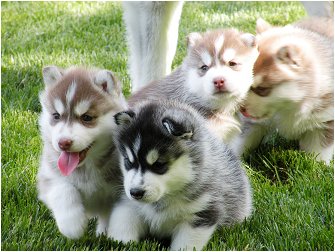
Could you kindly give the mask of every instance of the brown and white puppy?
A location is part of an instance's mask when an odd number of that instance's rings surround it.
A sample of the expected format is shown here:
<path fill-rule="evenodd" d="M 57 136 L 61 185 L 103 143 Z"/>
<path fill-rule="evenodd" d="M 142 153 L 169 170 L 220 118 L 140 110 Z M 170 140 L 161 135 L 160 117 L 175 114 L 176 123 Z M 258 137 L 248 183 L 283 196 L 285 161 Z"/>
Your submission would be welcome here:
<path fill-rule="evenodd" d="M 126 108 L 125 100 L 122 94 L 120 85 L 110 71 L 104 70 L 90 70 L 79 68 L 72 68 L 64 70 L 55 66 L 43 68 L 43 76 L 45 84 L 45 89 L 40 95 L 40 100 L 42 107 L 42 111 L 39 122 L 43 144 L 43 151 L 37 179 L 39 199 L 44 202 L 53 214 L 60 232 L 68 238 L 80 238 L 87 226 L 89 217 L 98 216 L 97 234 L 106 232 L 112 204 L 120 196 L 116 189 L 120 187 L 120 175 L 118 159 L 113 142 L 113 133 L 116 126 L 113 119 L 114 114 Z"/>
<path fill-rule="evenodd" d="M 333 20 L 324 18 L 313 18 L 311 19 L 303 20 L 295 24 L 282 27 L 274 27 L 262 20 L 257 21 L 258 42 L 260 54 L 254 66 L 254 82 L 245 102 L 243 114 L 255 122 L 263 121 L 278 129 L 279 134 L 286 138 L 299 140 L 300 148 L 306 152 L 318 154 L 318 159 L 328 162 L 333 158 L 334 106 L 334 74 L 333 41 Z M 244 148 L 257 146 L 265 131 L 261 129 L 265 124 L 255 124 L 249 131 Z"/>
<path fill-rule="evenodd" d="M 252 34 L 240 32 L 234 29 L 210 31 L 202 34 L 198 33 L 191 33 L 188 37 L 188 52 L 181 66 L 168 76 L 158 81 L 153 82 L 137 92 L 129 99 L 130 106 L 135 106 L 139 101 L 150 100 L 159 101 L 165 99 L 172 99 L 189 104 L 202 113 L 203 116 L 210 118 L 212 127 L 217 134 L 224 139 L 227 140 L 240 130 L 238 121 L 234 116 L 239 107 L 239 105 L 244 99 L 253 81 L 253 65 L 258 55 L 257 44 L 256 46 L 255 38 Z"/>

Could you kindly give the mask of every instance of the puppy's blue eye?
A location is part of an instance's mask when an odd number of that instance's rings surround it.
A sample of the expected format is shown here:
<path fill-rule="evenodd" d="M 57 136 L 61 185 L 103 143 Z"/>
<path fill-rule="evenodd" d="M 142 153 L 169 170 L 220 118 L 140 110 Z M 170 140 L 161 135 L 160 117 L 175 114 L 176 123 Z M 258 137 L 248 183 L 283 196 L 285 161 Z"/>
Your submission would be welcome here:
<path fill-rule="evenodd" d="M 51 114 L 53 115 L 53 119 L 55 120 L 59 120 L 60 118 L 60 114 L 56 112 L 56 113 Z"/>

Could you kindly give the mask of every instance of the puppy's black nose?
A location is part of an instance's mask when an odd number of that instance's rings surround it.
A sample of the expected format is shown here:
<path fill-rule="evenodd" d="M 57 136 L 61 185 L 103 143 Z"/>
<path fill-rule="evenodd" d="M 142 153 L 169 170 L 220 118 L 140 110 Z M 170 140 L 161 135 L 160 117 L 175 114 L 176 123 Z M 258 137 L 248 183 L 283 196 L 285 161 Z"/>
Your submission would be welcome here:
<path fill-rule="evenodd" d="M 144 190 L 135 188 L 136 189 L 131 189 L 130 192 L 130 196 L 131 194 L 132 198 L 137 199 L 137 200 L 142 199 L 145 193 L 145 191 Z"/>

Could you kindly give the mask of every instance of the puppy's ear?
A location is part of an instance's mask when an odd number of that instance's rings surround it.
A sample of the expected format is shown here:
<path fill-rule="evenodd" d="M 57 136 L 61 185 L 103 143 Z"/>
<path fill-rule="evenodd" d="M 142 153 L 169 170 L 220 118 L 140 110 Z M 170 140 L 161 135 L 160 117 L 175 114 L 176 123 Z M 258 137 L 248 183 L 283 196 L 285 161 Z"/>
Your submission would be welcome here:
<path fill-rule="evenodd" d="M 192 33 L 190 33 L 187 37 L 187 47 L 189 48 L 194 47 L 198 40 L 199 41 L 201 38 L 202 40 L 202 35 L 200 33 L 194 32 Z"/>
<path fill-rule="evenodd" d="M 120 84 L 117 79 L 111 71 L 107 70 L 100 70 L 95 74 L 94 79 L 94 83 L 104 91 L 112 95 L 116 95 L 117 96 L 121 94 L 122 88 Z"/>
<path fill-rule="evenodd" d="M 256 22 L 256 33 L 259 34 L 260 34 L 272 28 L 273 26 L 267 22 L 263 19 L 262 18 L 258 18 Z"/>
<path fill-rule="evenodd" d="M 134 112 L 129 110 L 130 111 L 126 111 L 120 112 L 114 115 L 114 119 L 116 124 L 119 125 L 127 125 L 133 121 L 135 117 L 136 116 Z"/>
<path fill-rule="evenodd" d="M 279 49 L 276 54 L 276 58 L 280 63 L 285 64 L 291 67 L 296 69 L 300 67 L 300 66 L 301 59 L 299 51 L 300 52 L 299 48 L 294 45 L 287 45 L 289 46 L 284 46 Z"/>
<path fill-rule="evenodd" d="M 164 118 L 162 121 L 163 126 L 167 131 L 170 134 L 179 138 L 184 139 L 190 139 L 193 135 L 193 131 L 189 125 L 188 126 L 186 122 L 179 123 L 181 122 L 176 122 L 176 121 L 170 118 Z"/>
<path fill-rule="evenodd" d="M 257 45 L 256 41 L 256 37 L 252 34 L 248 33 L 243 33 L 240 37 L 244 44 L 249 47 L 256 47 Z"/>
<path fill-rule="evenodd" d="M 50 86 L 54 84 L 63 76 L 64 72 L 64 70 L 63 69 L 56 66 L 46 66 L 48 67 L 44 67 L 42 70 L 43 79 L 46 86 Z"/>

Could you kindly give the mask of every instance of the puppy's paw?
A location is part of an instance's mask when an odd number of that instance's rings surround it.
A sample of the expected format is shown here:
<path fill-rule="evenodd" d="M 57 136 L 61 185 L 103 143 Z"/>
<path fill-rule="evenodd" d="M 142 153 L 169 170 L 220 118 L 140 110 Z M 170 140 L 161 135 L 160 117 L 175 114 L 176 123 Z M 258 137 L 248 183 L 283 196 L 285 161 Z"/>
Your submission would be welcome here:
<path fill-rule="evenodd" d="M 139 241 L 142 236 L 146 233 L 146 226 L 139 214 L 136 208 L 132 207 L 131 202 L 125 201 L 114 207 L 109 222 L 108 233 L 108 237 L 125 243 L 132 241 Z"/>
<path fill-rule="evenodd" d="M 115 240 L 119 241 L 123 243 L 127 243 L 131 241 L 136 241 L 137 243 L 140 239 L 138 232 L 137 232 L 134 230 L 122 228 L 118 227 L 120 228 L 115 227 L 113 228 L 110 227 L 108 230 L 108 237 Z"/>
<path fill-rule="evenodd" d="M 68 210 L 68 211 L 61 214 L 58 213 L 56 216 L 56 220 L 59 230 L 62 234 L 68 238 L 73 239 L 77 239 L 81 237 L 84 233 L 88 223 L 88 219 L 82 206 L 71 209 Z"/>
<path fill-rule="evenodd" d="M 98 218 L 98 222 L 96 230 L 96 236 L 105 235 L 107 235 L 108 223 L 108 219 L 104 219 L 100 217 Z"/>

